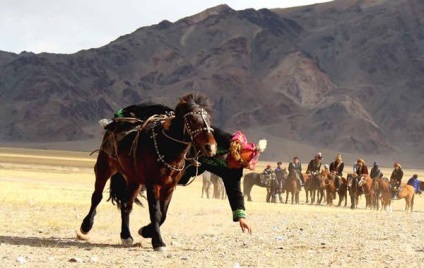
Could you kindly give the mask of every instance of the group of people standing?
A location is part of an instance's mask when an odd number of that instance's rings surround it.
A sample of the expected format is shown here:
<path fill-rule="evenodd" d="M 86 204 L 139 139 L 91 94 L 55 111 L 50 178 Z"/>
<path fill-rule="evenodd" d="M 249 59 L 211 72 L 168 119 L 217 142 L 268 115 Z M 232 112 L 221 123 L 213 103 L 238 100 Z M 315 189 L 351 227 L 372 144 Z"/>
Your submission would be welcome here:
<path fill-rule="evenodd" d="M 365 174 L 370 175 L 371 179 L 383 178 L 383 174 L 379 168 L 378 162 L 374 162 L 370 172 L 369 173 L 367 165 L 363 159 L 357 159 L 353 166 L 353 172 L 359 176 Z M 335 173 L 335 179 L 336 192 L 341 184 L 341 179 L 343 175 L 344 167 L 344 163 L 341 154 L 337 154 L 334 161 L 329 164 L 331 165 L 324 164 L 323 169 Z M 304 185 L 304 179 L 302 173 L 302 165 L 298 156 L 295 156 L 288 166 L 289 176 L 295 176 L 300 186 Z M 306 172 L 308 174 L 316 175 L 321 171 L 323 156 L 319 151 L 309 163 Z M 397 162 L 394 163 L 394 168 L 390 177 L 390 180 L 395 182 L 392 188 L 397 190 L 401 186 L 401 182 L 404 174 L 401 165 Z M 421 193 L 420 186 L 420 182 L 416 173 L 408 180 L 407 184 L 414 187 L 416 193 Z M 271 165 L 268 165 L 264 172 L 280 172 L 281 168 L 281 162 L 278 162 L 275 171 L 271 169 Z M 396 199 L 395 190 L 393 198 Z"/>

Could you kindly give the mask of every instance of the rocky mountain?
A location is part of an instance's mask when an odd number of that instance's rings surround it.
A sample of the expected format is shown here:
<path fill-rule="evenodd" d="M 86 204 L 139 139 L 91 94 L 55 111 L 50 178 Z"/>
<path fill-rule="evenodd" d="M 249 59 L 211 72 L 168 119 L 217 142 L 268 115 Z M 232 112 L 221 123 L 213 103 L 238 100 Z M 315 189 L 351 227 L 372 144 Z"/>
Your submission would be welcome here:
<path fill-rule="evenodd" d="M 424 147 L 421 142 L 424 135 L 424 120 L 422 116 L 424 91 L 424 2 L 419 0 L 338 0 L 327 3 L 286 9 L 249 9 L 237 11 L 226 5 L 220 5 L 175 22 L 164 21 L 149 27 L 143 27 L 100 48 L 84 50 L 74 54 L 56 54 L 23 52 L 19 54 L 0 52 L 0 142 L 4 145 L 90 150 L 99 146 L 102 131 L 97 125 L 98 118 L 111 117 L 118 108 L 146 100 L 158 101 L 174 107 L 179 96 L 188 91 L 198 91 L 207 94 L 214 106 L 213 123 L 229 131 L 241 129 L 254 141 L 265 136 L 269 141 L 269 147 L 264 159 L 289 161 L 295 153 L 307 162 L 318 151 L 323 151 L 331 162 L 335 152 L 342 152 L 349 161 L 362 156 L 388 162 L 395 160 L 417 165 L 424 160 Z"/>

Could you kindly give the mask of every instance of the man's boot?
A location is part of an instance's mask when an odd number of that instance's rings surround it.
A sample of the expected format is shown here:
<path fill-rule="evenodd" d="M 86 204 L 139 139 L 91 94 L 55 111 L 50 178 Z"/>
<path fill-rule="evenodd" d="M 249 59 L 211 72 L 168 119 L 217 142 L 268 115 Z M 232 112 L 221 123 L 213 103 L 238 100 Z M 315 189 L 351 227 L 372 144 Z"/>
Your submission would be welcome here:
<path fill-rule="evenodd" d="M 300 178 L 297 178 L 298 188 L 299 193 L 301 190 L 302 183 L 301 182 Z"/>
<path fill-rule="evenodd" d="M 396 200 L 397 198 L 397 190 L 398 189 L 394 190 L 392 196 L 392 200 Z"/>

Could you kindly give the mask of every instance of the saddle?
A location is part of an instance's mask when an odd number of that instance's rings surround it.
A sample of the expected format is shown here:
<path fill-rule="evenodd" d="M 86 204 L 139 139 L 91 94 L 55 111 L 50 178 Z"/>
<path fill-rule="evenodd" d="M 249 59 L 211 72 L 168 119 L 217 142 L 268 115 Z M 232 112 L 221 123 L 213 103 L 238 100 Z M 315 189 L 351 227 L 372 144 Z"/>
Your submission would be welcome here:
<path fill-rule="evenodd" d="M 402 189 L 402 187 L 400 186 L 393 185 L 391 188 L 392 192 L 397 193 L 401 191 Z"/>
<path fill-rule="evenodd" d="M 261 183 L 266 185 L 269 186 L 270 186 L 272 178 L 272 175 L 271 174 L 267 175 L 269 174 L 262 174 L 264 173 L 260 174 L 260 179 Z"/>
<path fill-rule="evenodd" d="M 111 120 L 105 119 L 100 120 L 99 123 L 106 131 L 100 149 L 110 156 L 112 158 L 117 158 L 117 147 L 120 142 L 126 137 L 134 132 L 138 133 L 142 131 L 151 129 L 159 125 L 164 123 L 167 116 L 163 115 L 164 116 L 153 116 L 145 121 L 136 118 L 128 117 L 116 117 Z"/>

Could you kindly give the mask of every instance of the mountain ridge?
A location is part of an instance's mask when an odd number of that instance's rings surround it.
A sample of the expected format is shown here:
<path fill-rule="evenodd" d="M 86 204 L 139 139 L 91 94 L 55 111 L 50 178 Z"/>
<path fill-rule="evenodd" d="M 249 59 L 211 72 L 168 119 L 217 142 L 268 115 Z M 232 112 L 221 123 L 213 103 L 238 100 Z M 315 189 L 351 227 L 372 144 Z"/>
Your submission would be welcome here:
<path fill-rule="evenodd" d="M 363 155 L 374 155 L 388 160 L 399 157 L 416 164 L 424 160 L 424 149 L 420 142 L 423 137 L 424 120 L 420 115 L 423 105 L 420 101 L 424 96 L 422 88 L 424 65 L 424 33 L 420 30 L 424 25 L 424 4 L 415 0 L 388 1 L 340 0 L 321 4 L 284 9 L 234 10 L 227 5 L 220 5 L 175 22 L 163 21 L 122 36 L 100 48 L 85 50 L 72 54 L 56 54 L 23 52 L 19 54 L 0 52 L 0 99 L 3 104 L 0 108 L 0 143 L 5 144 L 26 144 L 30 146 L 56 146 L 72 144 L 87 144 L 101 140 L 102 130 L 96 126 L 98 119 L 112 116 L 117 109 L 146 100 L 160 102 L 173 107 L 179 96 L 188 91 L 198 91 L 208 95 L 214 108 L 213 123 L 229 131 L 242 129 L 254 140 L 268 136 L 278 144 L 284 144 L 285 150 L 272 145 L 267 155 L 289 161 L 293 154 L 312 155 L 319 150 L 333 154 L 341 152 L 353 159 Z M 84 145 L 78 149 L 92 150 Z"/>

